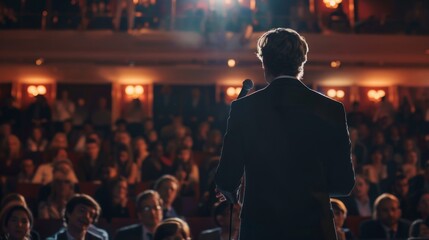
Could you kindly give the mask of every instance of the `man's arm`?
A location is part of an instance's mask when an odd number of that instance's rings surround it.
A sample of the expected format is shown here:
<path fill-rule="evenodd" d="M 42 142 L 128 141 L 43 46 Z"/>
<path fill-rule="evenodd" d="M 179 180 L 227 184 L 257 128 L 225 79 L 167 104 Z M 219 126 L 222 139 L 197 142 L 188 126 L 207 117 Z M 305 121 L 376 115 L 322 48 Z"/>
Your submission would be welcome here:
<path fill-rule="evenodd" d="M 244 171 L 244 160 L 243 137 L 239 120 L 237 118 L 239 114 L 234 101 L 231 105 L 230 115 L 228 119 L 227 131 L 225 135 L 220 162 L 218 166 L 215 181 L 217 188 L 229 201 L 234 203 L 237 202 L 237 192 L 239 188 Z"/>
<path fill-rule="evenodd" d="M 327 169 L 328 187 L 330 196 L 348 196 L 355 184 L 355 176 L 351 158 L 351 146 L 346 119 L 346 116 L 344 108 L 342 104 L 337 104 L 334 114 L 335 124 L 335 130 L 332 139 L 330 155 L 327 160 Z"/>

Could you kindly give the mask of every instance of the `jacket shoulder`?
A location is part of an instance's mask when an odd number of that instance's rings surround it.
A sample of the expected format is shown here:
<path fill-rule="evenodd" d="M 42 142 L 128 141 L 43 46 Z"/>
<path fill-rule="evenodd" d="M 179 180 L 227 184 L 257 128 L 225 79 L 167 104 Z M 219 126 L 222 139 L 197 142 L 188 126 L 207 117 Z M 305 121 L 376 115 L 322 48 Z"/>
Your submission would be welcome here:
<path fill-rule="evenodd" d="M 135 224 L 127 226 L 121 228 L 117 230 L 116 234 L 118 235 L 119 234 L 127 234 L 135 232 L 142 228 L 143 227 L 139 224 Z"/>

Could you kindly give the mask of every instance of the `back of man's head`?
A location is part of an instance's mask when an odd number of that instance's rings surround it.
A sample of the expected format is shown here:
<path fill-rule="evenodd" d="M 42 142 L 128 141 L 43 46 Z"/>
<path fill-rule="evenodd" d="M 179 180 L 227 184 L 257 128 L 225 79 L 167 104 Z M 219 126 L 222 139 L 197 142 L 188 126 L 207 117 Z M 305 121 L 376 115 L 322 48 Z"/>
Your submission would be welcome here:
<path fill-rule="evenodd" d="M 295 31 L 288 28 L 278 28 L 267 31 L 259 38 L 257 44 L 257 55 L 263 64 L 266 73 L 270 74 L 273 78 L 282 75 L 297 76 L 295 77 L 301 78 L 303 73 L 303 65 L 307 60 L 308 46 L 304 38 Z"/>

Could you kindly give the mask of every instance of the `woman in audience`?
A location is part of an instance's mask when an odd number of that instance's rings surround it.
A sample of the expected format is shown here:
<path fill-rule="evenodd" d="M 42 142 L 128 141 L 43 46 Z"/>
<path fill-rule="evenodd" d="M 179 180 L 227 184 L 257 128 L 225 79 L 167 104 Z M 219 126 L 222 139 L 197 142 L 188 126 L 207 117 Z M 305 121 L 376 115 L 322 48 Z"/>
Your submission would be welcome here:
<path fill-rule="evenodd" d="M 37 183 L 45 185 L 51 182 L 53 177 L 53 171 L 54 165 L 58 163 L 59 161 L 63 161 L 64 163 L 68 163 L 69 166 L 64 166 L 64 170 L 68 170 L 68 174 L 70 174 L 71 179 L 73 183 L 77 183 L 79 181 L 78 180 L 73 168 L 73 164 L 68 160 L 68 154 L 65 148 L 58 148 L 53 151 L 53 159 L 51 163 L 47 163 L 40 165 L 37 169 L 34 177 L 32 181 L 33 183 Z"/>
<path fill-rule="evenodd" d="M 351 195 L 342 199 L 348 210 L 350 216 L 370 217 L 372 214 L 373 199 L 371 198 L 369 194 L 370 182 L 362 175 L 356 174 L 356 181 L 354 189 L 352 191 Z"/>
<path fill-rule="evenodd" d="M 19 171 L 20 167 L 22 154 L 21 149 L 21 143 L 17 136 L 16 136 L 12 134 L 7 137 L 7 144 L 5 148 L 1 150 L 0 155 L 0 176 L 9 176 L 13 177 L 17 175 Z"/>
<path fill-rule="evenodd" d="M 187 148 L 179 148 L 177 156 L 179 157 L 174 161 L 173 168 L 173 172 L 176 177 L 179 181 L 181 185 L 180 187 L 182 196 L 196 196 L 198 190 L 199 184 L 199 171 L 198 167 L 194 162 L 192 156 L 192 150 Z"/>
<path fill-rule="evenodd" d="M 370 163 L 365 165 L 362 167 L 365 177 L 372 183 L 377 184 L 382 180 L 387 178 L 387 167 L 385 163 L 383 161 L 383 154 L 380 149 L 375 149 L 371 154 L 370 158 Z"/>
<path fill-rule="evenodd" d="M 55 134 L 51 142 L 49 147 L 51 150 L 61 148 L 68 149 L 68 142 L 66 134 L 62 132 L 59 132 Z"/>
<path fill-rule="evenodd" d="M 125 145 L 124 144 L 120 144 L 116 149 L 117 153 L 115 161 L 118 166 L 119 174 L 121 176 L 126 178 L 128 182 L 128 184 L 134 184 L 138 182 L 138 176 L 139 178 L 138 172 L 137 165 L 133 160 L 130 154 L 129 148 Z"/>
<path fill-rule="evenodd" d="M 191 240 L 191 237 L 189 225 L 186 222 L 179 218 L 171 218 L 164 220 L 162 223 L 157 226 L 155 231 L 153 240 L 167 240 L 174 239 L 187 240 Z"/>
<path fill-rule="evenodd" d="M 27 140 L 27 150 L 31 152 L 42 152 L 46 150 L 48 145 L 48 141 L 46 139 L 43 135 L 43 131 L 41 127 L 36 126 L 34 127 L 33 127 L 31 135 Z"/>
<path fill-rule="evenodd" d="M 148 146 L 145 139 L 142 137 L 137 137 L 134 141 L 134 152 L 135 160 L 134 160 L 137 166 L 137 169 L 141 169 L 143 163 L 149 156 Z M 141 180 L 140 171 L 138 171 L 138 181 L 140 181 Z"/>
<path fill-rule="evenodd" d="M 7 239 L 14 240 L 30 240 L 36 238 L 32 238 L 31 231 L 33 224 L 33 217 L 31 212 L 25 205 L 19 204 L 12 204 L 1 210 L 0 215 L 1 226 L 0 233 L 0 239 L 9 240 Z"/>
<path fill-rule="evenodd" d="M 35 174 L 35 165 L 33 159 L 29 157 L 27 157 L 22 160 L 20 172 L 18 174 L 18 182 L 23 183 L 31 183 Z"/>

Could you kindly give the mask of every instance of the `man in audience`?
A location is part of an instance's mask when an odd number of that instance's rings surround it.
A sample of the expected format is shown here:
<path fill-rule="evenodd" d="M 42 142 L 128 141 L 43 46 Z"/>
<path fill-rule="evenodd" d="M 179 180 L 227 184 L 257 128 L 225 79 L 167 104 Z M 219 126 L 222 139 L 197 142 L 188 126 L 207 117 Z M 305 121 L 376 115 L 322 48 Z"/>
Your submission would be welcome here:
<path fill-rule="evenodd" d="M 343 202 L 338 199 L 331 198 L 331 204 L 334 216 L 335 227 L 336 227 L 337 240 L 345 240 L 354 239 L 354 237 L 352 233 L 349 228 L 344 228 L 344 224 L 345 220 L 347 217 L 347 209 Z"/>
<path fill-rule="evenodd" d="M 400 203 L 398 199 L 392 194 L 384 193 L 377 198 L 374 204 L 374 209 L 373 220 L 369 220 L 362 223 L 360 227 L 360 239 L 407 239 L 409 234 L 410 222 L 404 219 L 401 219 L 401 214 Z"/>
<path fill-rule="evenodd" d="M 218 240 L 229 239 L 230 217 L 230 205 L 225 201 L 223 202 L 219 202 L 214 205 L 213 213 L 214 221 L 218 227 L 216 228 L 206 230 L 202 232 L 199 236 L 198 240 Z M 235 205 L 233 210 L 232 231 L 232 239 L 237 239 L 239 230 L 240 223 L 239 214 L 240 210 L 238 206 L 239 205 Z"/>
<path fill-rule="evenodd" d="M 172 206 L 177 196 L 177 194 L 179 190 L 180 183 L 179 182 L 174 176 L 170 175 L 163 175 L 162 177 L 158 179 L 155 183 L 154 188 L 159 194 L 161 198 L 163 201 L 163 217 L 164 219 L 176 217 L 179 217 L 173 206 Z"/>
<path fill-rule="evenodd" d="M 48 239 L 51 240 L 68 240 L 73 239 L 98 240 L 102 240 L 106 239 L 106 236 L 101 235 L 100 232 L 106 233 L 104 230 L 100 231 L 102 229 L 90 230 L 93 223 L 97 221 L 101 211 L 100 207 L 96 201 L 88 195 L 82 194 L 77 194 L 68 201 L 64 214 L 64 223 L 65 227 Z"/>
<path fill-rule="evenodd" d="M 101 156 L 99 143 L 95 139 L 89 138 L 86 142 L 86 152 L 83 158 L 80 159 L 77 165 L 77 174 L 80 181 L 92 181 L 101 180 L 102 174 L 103 165 L 105 164 L 105 159 Z"/>
<path fill-rule="evenodd" d="M 121 240 L 125 239 L 130 240 L 152 240 L 155 229 L 157 225 L 161 223 L 162 219 L 162 200 L 157 192 L 152 190 L 146 190 L 138 195 L 136 205 L 137 203 L 137 212 L 140 223 L 124 227 L 118 230 L 115 237 L 115 240 Z"/>

